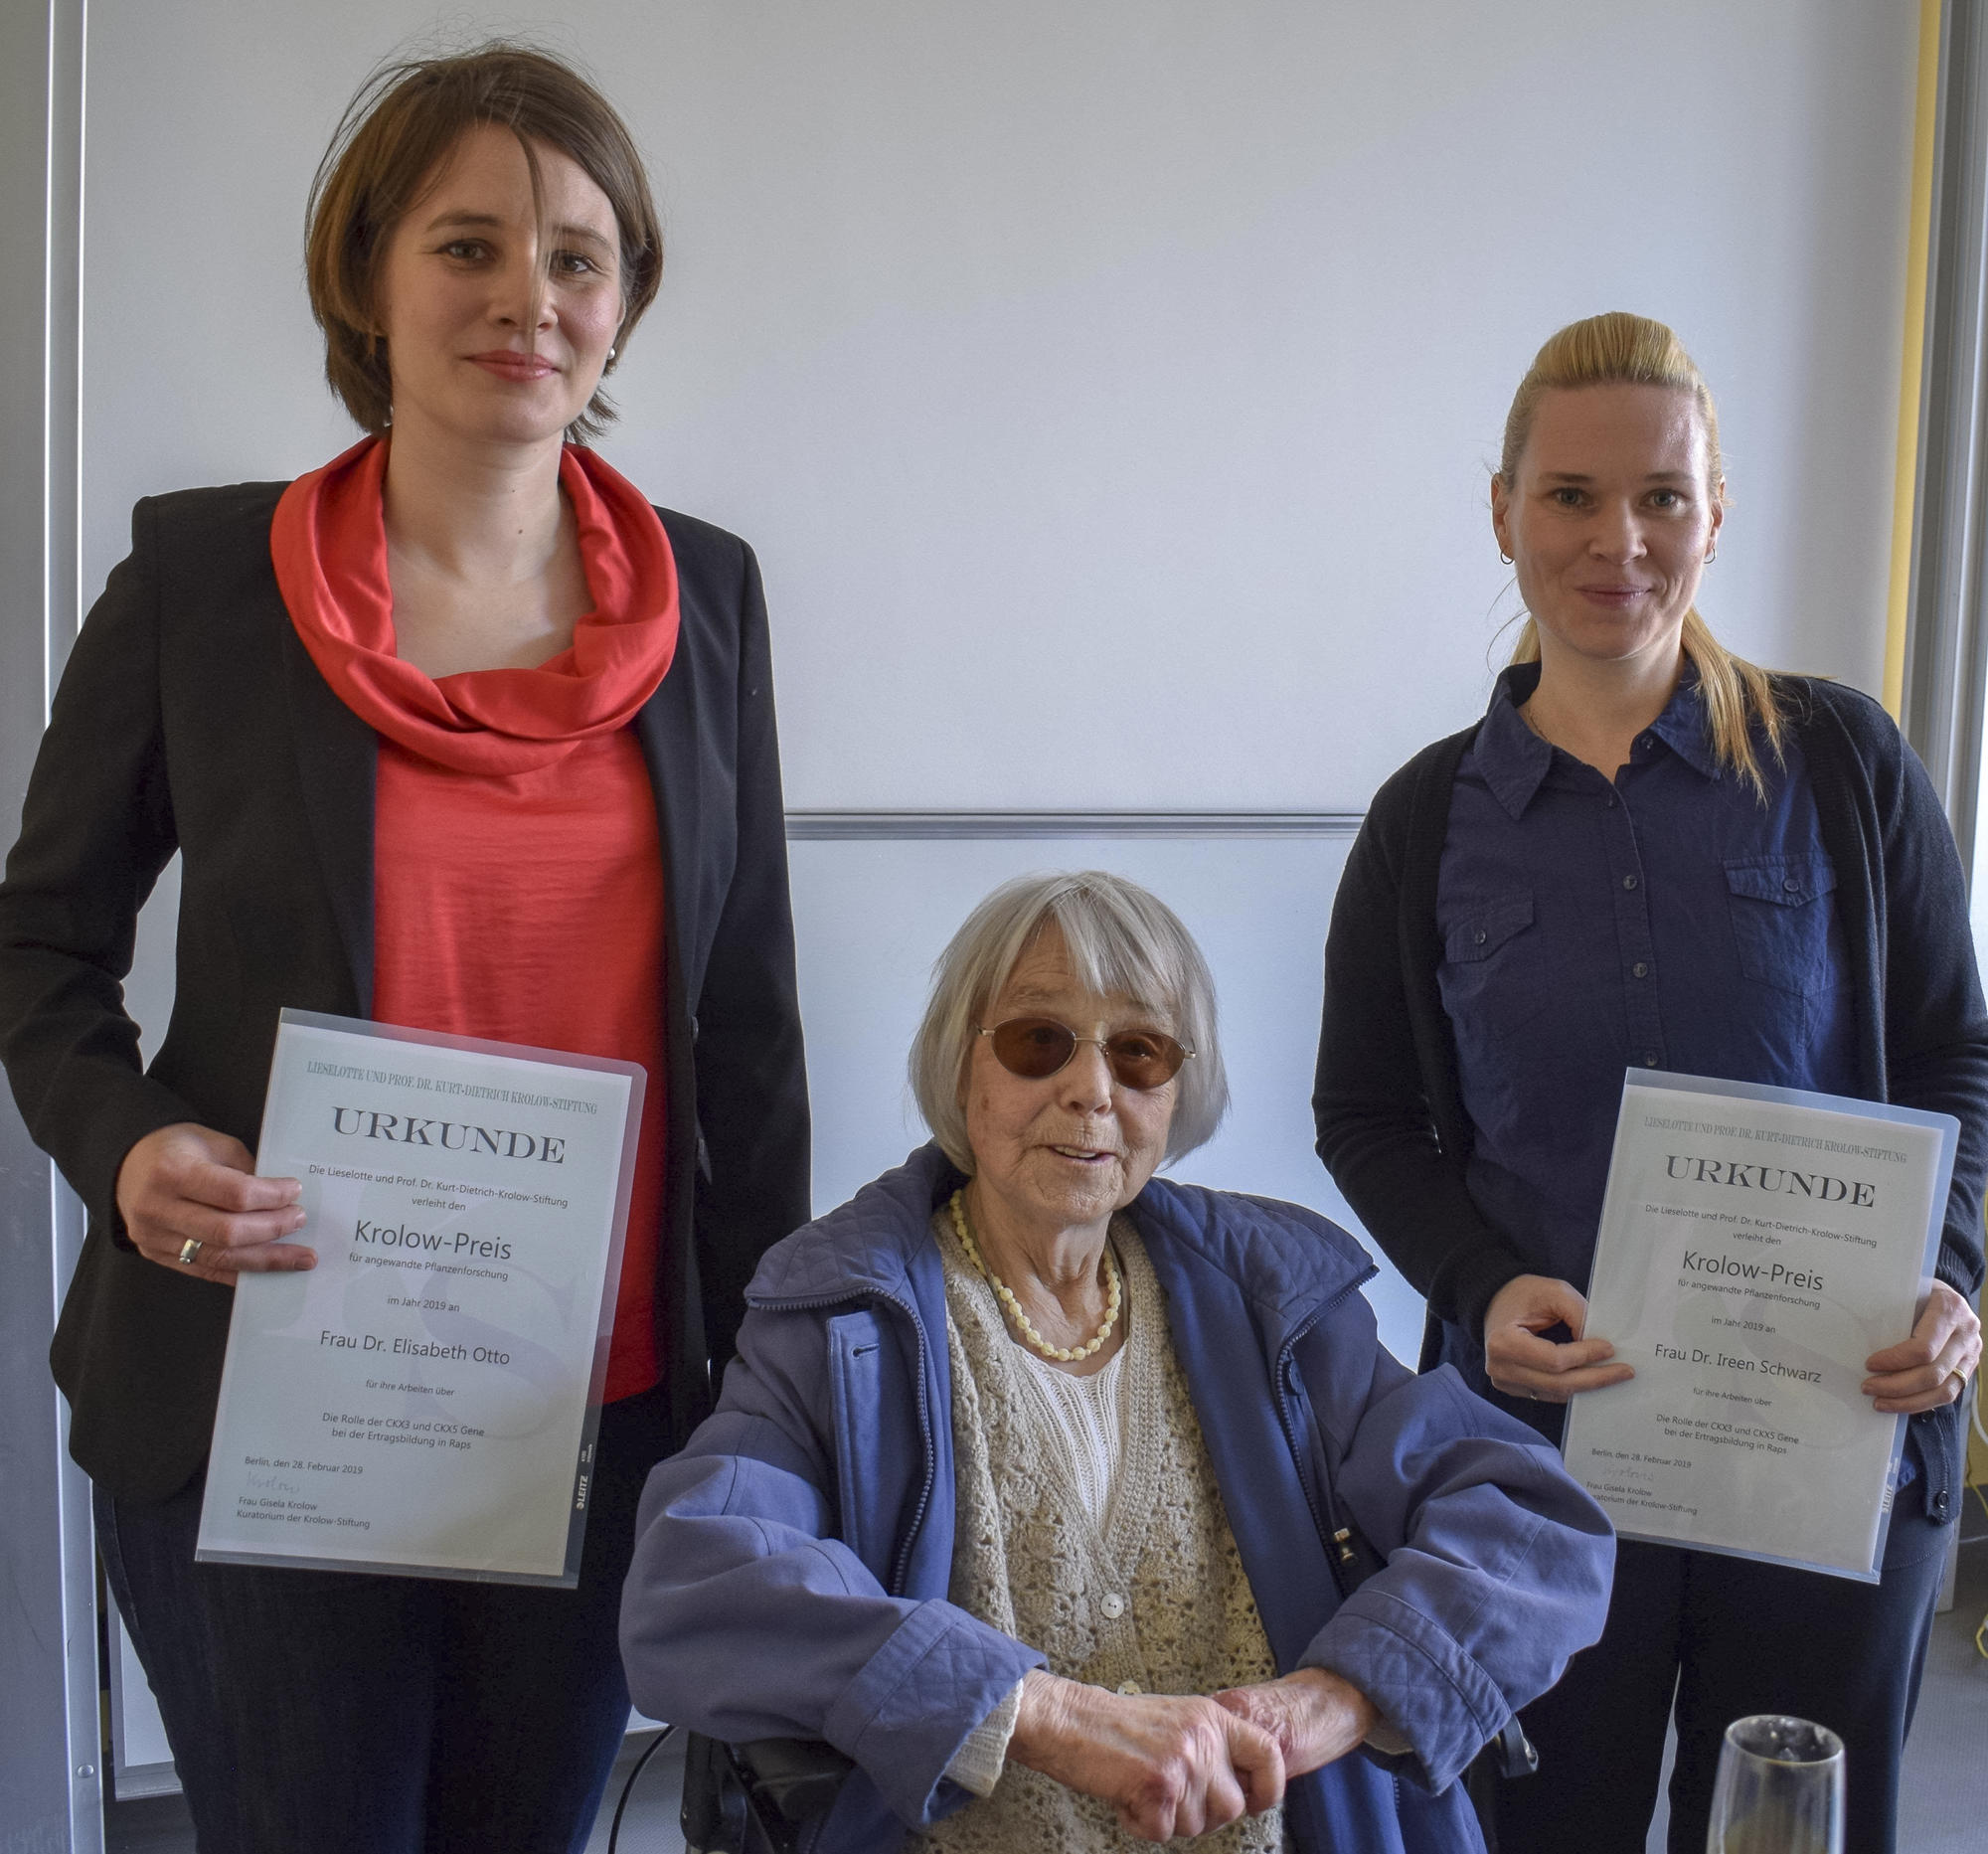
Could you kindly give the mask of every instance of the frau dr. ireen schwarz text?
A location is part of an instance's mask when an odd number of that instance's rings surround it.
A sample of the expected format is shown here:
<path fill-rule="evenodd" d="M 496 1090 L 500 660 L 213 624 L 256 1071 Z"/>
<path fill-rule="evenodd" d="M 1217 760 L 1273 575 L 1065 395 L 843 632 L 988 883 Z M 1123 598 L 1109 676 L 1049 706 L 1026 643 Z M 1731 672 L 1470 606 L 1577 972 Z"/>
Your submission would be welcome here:
<path fill-rule="evenodd" d="M 1697 1348 L 1688 1349 L 1657 1343 L 1654 1348 L 1657 1357 L 1671 1362 L 1687 1364 L 1711 1364 L 1719 1367 L 1817 1384 L 1821 1383 L 1822 1375 L 1819 1371 L 1791 1365 L 1769 1358 L 1749 1359 Z"/>

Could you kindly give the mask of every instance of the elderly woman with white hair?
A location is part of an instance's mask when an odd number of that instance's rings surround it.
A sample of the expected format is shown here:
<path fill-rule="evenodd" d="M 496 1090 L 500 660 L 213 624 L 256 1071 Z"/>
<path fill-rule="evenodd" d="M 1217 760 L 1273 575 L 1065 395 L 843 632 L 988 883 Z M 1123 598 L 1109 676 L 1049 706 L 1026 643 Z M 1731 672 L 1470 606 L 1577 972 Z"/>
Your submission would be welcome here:
<path fill-rule="evenodd" d="M 983 901 L 944 951 L 910 1066 L 934 1143 L 766 1255 L 717 1411 L 647 1484 L 622 1613 L 630 1689 L 644 1711 L 732 1742 L 790 1735 L 826 1740 L 854 1763 L 812 1849 L 1093 1850 L 1206 1833 L 1222 1848 L 1422 1854 L 1483 1846 L 1458 1774 L 1600 1628 L 1613 1559 L 1606 1519 L 1531 1433 L 1475 1398 L 1448 1369 L 1417 1380 L 1382 1350 L 1360 1286 L 1375 1270 L 1347 1234 L 1299 1207 L 1160 1181 L 1154 1172 L 1209 1138 L 1228 1105 L 1211 975 L 1172 912 L 1129 881 L 1087 873 L 1016 880 Z"/>

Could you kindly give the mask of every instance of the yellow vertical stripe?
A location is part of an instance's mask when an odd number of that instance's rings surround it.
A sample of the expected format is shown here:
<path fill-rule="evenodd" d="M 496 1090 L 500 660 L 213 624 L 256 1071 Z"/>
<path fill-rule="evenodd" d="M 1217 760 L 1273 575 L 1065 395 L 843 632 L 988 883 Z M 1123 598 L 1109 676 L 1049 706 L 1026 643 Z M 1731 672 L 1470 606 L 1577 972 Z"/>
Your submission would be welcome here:
<path fill-rule="evenodd" d="M 1928 270 L 1942 0 L 1921 0 L 1918 69 L 1902 372 L 1897 442 L 1894 520 L 1883 691 L 1883 703 L 1896 721 L 1902 714 L 1915 506 L 1917 454 Z"/>

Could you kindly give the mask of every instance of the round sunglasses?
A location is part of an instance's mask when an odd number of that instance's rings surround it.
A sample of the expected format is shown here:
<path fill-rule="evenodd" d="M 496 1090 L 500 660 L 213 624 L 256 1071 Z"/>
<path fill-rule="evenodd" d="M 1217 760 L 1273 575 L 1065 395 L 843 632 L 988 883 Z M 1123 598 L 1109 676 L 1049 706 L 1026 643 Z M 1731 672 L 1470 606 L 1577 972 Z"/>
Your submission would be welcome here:
<path fill-rule="evenodd" d="M 1195 1052 L 1169 1036 L 1152 1030 L 1125 1031 L 1104 1038 L 1082 1037 L 1057 1019 L 1027 1015 L 977 1030 L 976 1035 L 990 1038 L 995 1057 L 1007 1071 L 1025 1079 L 1044 1079 L 1057 1073 L 1073 1059 L 1079 1044 L 1097 1045 L 1115 1082 L 1129 1089 L 1147 1093 L 1170 1082 Z"/>

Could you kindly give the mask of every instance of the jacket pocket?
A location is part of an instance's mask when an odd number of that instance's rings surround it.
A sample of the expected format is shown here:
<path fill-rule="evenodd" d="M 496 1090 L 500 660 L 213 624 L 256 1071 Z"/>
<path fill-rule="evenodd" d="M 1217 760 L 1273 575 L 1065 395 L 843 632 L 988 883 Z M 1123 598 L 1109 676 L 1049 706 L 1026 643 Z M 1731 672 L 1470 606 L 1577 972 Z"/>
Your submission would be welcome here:
<path fill-rule="evenodd" d="M 1830 897 L 1837 886 L 1836 872 L 1826 855 L 1727 860 L 1725 864 L 1730 909 L 1740 968 L 1745 977 L 1803 997 L 1829 989 L 1833 979 L 1830 964 L 1830 931 L 1834 910 Z"/>

